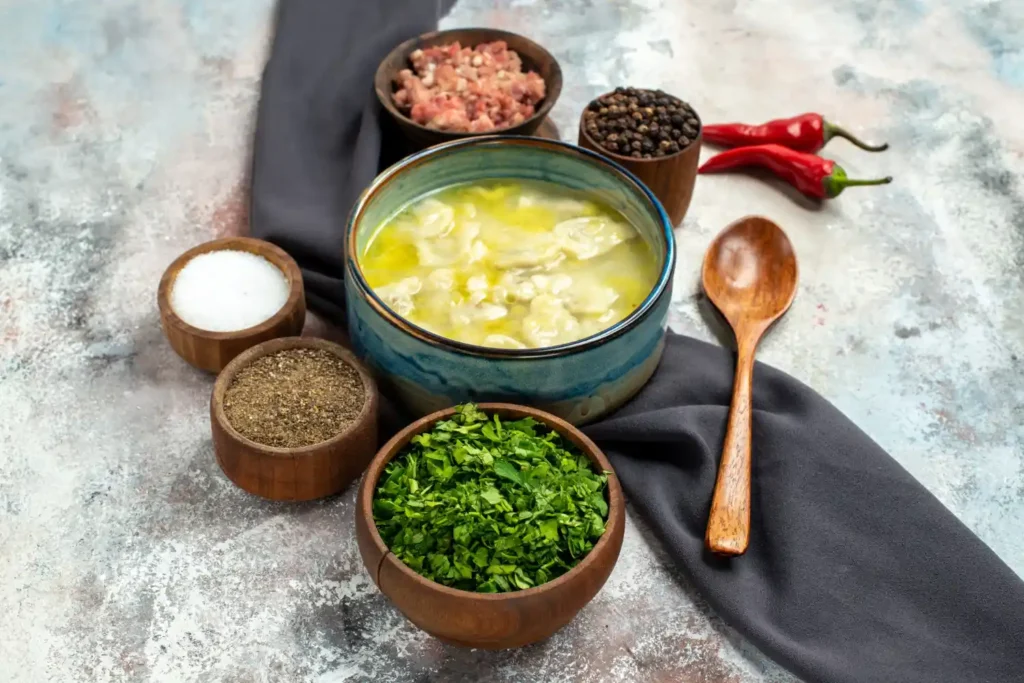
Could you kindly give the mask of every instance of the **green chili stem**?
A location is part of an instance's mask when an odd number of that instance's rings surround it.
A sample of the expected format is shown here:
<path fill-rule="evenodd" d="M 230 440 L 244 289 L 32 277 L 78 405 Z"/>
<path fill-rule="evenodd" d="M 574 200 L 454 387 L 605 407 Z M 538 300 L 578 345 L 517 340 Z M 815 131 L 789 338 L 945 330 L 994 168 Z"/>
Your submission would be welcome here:
<path fill-rule="evenodd" d="M 886 177 L 874 179 L 851 179 L 847 178 L 843 179 L 837 183 L 842 187 L 863 186 L 869 186 L 887 184 L 891 183 L 893 179 L 891 175 Z"/>
<path fill-rule="evenodd" d="M 883 178 L 871 179 L 852 179 L 848 178 L 845 171 L 842 167 L 835 165 L 831 174 L 823 180 L 823 189 L 824 197 L 829 198 L 833 198 L 839 195 L 845 188 L 853 186 L 862 186 L 879 185 L 891 183 L 893 179 L 890 175 Z"/>
<path fill-rule="evenodd" d="M 871 145 L 861 140 L 840 126 L 825 121 L 824 128 L 824 136 L 826 141 L 834 137 L 838 137 L 846 139 L 856 146 L 866 151 L 877 152 L 885 151 L 888 147 L 888 143 L 883 143 L 879 145 Z"/>

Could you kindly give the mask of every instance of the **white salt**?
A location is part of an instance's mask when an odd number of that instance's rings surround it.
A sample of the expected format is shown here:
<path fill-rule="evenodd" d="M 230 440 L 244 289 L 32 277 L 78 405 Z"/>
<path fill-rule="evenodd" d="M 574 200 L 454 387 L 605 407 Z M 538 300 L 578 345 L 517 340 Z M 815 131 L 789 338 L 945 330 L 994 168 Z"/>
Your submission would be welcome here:
<path fill-rule="evenodd" d="M 256 254 L 235 250 L 218 250 L 198 255 L 187 262 L 175 279 L 170 296 L 171 306 L 178 317 L 188 324 L 207 331 L 226 332 L 242 330 L 259 324 L 270 318 L 284 306 L 289 296 L 289 284 L 282 271 L 265 258 Z"/>

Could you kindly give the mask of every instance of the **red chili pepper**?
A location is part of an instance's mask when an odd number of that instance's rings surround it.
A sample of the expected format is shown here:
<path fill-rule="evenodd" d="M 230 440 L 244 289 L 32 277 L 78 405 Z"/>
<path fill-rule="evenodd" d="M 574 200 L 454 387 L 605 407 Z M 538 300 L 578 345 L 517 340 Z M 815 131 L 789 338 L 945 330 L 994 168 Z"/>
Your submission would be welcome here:
<path fill-rule="evenodd" d="M 804 152 L 818 152 L 831 138 L 838 137 L 846 139 L 861 149 L 874 152 L 885 151 L 889 144 L 873 145 L 865 143 L 844 129 L 825 120 L 820 114 L 808 113 L 790 118 L 772 120 L 760 125 L 752 125 L 737 123 L 706 125 L 702 128 L 703 141 L 727 147 L 738 147 L 765 144 L 776 144 Z"/>
<path fill-rule="evenodd" d="M 787 181 L 805 194 L 818 198 L 835 198 L 847 187 L 886 184 L 892 181 L 892 176 L 877 179 L 861 180 L 848 178 L 844 169 L 833 161 L 773 144 L 730 149 L 711 158 L 699 168 L 698 173 L 710 173 L 721 172 L 743 167 L 758 166 L 766 168 Z"/>

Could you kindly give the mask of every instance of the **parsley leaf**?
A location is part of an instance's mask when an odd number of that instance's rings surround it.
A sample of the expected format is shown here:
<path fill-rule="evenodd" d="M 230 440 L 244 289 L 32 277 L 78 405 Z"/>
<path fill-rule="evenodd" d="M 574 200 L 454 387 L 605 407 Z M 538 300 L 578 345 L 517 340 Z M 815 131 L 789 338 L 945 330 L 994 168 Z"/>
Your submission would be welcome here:
<path fill-rule="evenodd" d="M 373 512 L 378 531 L 392 552 L 408 566 L 429 579 L 452 587 L 479 592 L 501 592 L 527 589 L 559 577 L 578 563 L 590 550 L 604 532 L 608 513 L 606 473 L 596 472 L 588 458 L 556 432 L 530 418 L 505 422 L 471 404 L 460 406 L 450 419 L 438 422 L 431 431 L 415 436 L 407 447 L 387 465 L 374 495 Z"/>

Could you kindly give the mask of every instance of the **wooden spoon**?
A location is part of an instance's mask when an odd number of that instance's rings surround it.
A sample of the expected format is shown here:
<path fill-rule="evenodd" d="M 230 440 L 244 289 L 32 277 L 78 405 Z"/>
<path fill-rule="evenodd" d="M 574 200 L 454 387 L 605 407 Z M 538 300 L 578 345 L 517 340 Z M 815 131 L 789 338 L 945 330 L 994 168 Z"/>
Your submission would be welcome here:
<path fill-rule="evenodd" d="M 705 538 L 706 546 L 715 553 L 732 556 L 744 554 L 749 544 L 750 512 L 752 383 L 755 353 L 758 342 L 768 327 L 785 313 L 794 299 L 798 278 L 797 261 L 791 244 L 784 232 L 773 222 L 763 217 L 749 216 L 732 223 L 717 236 L 706 253 L 702 270 L 702 284 L 707 295 L 732 327 L 737 341 L 738 355 L 729 420 Z"/>

